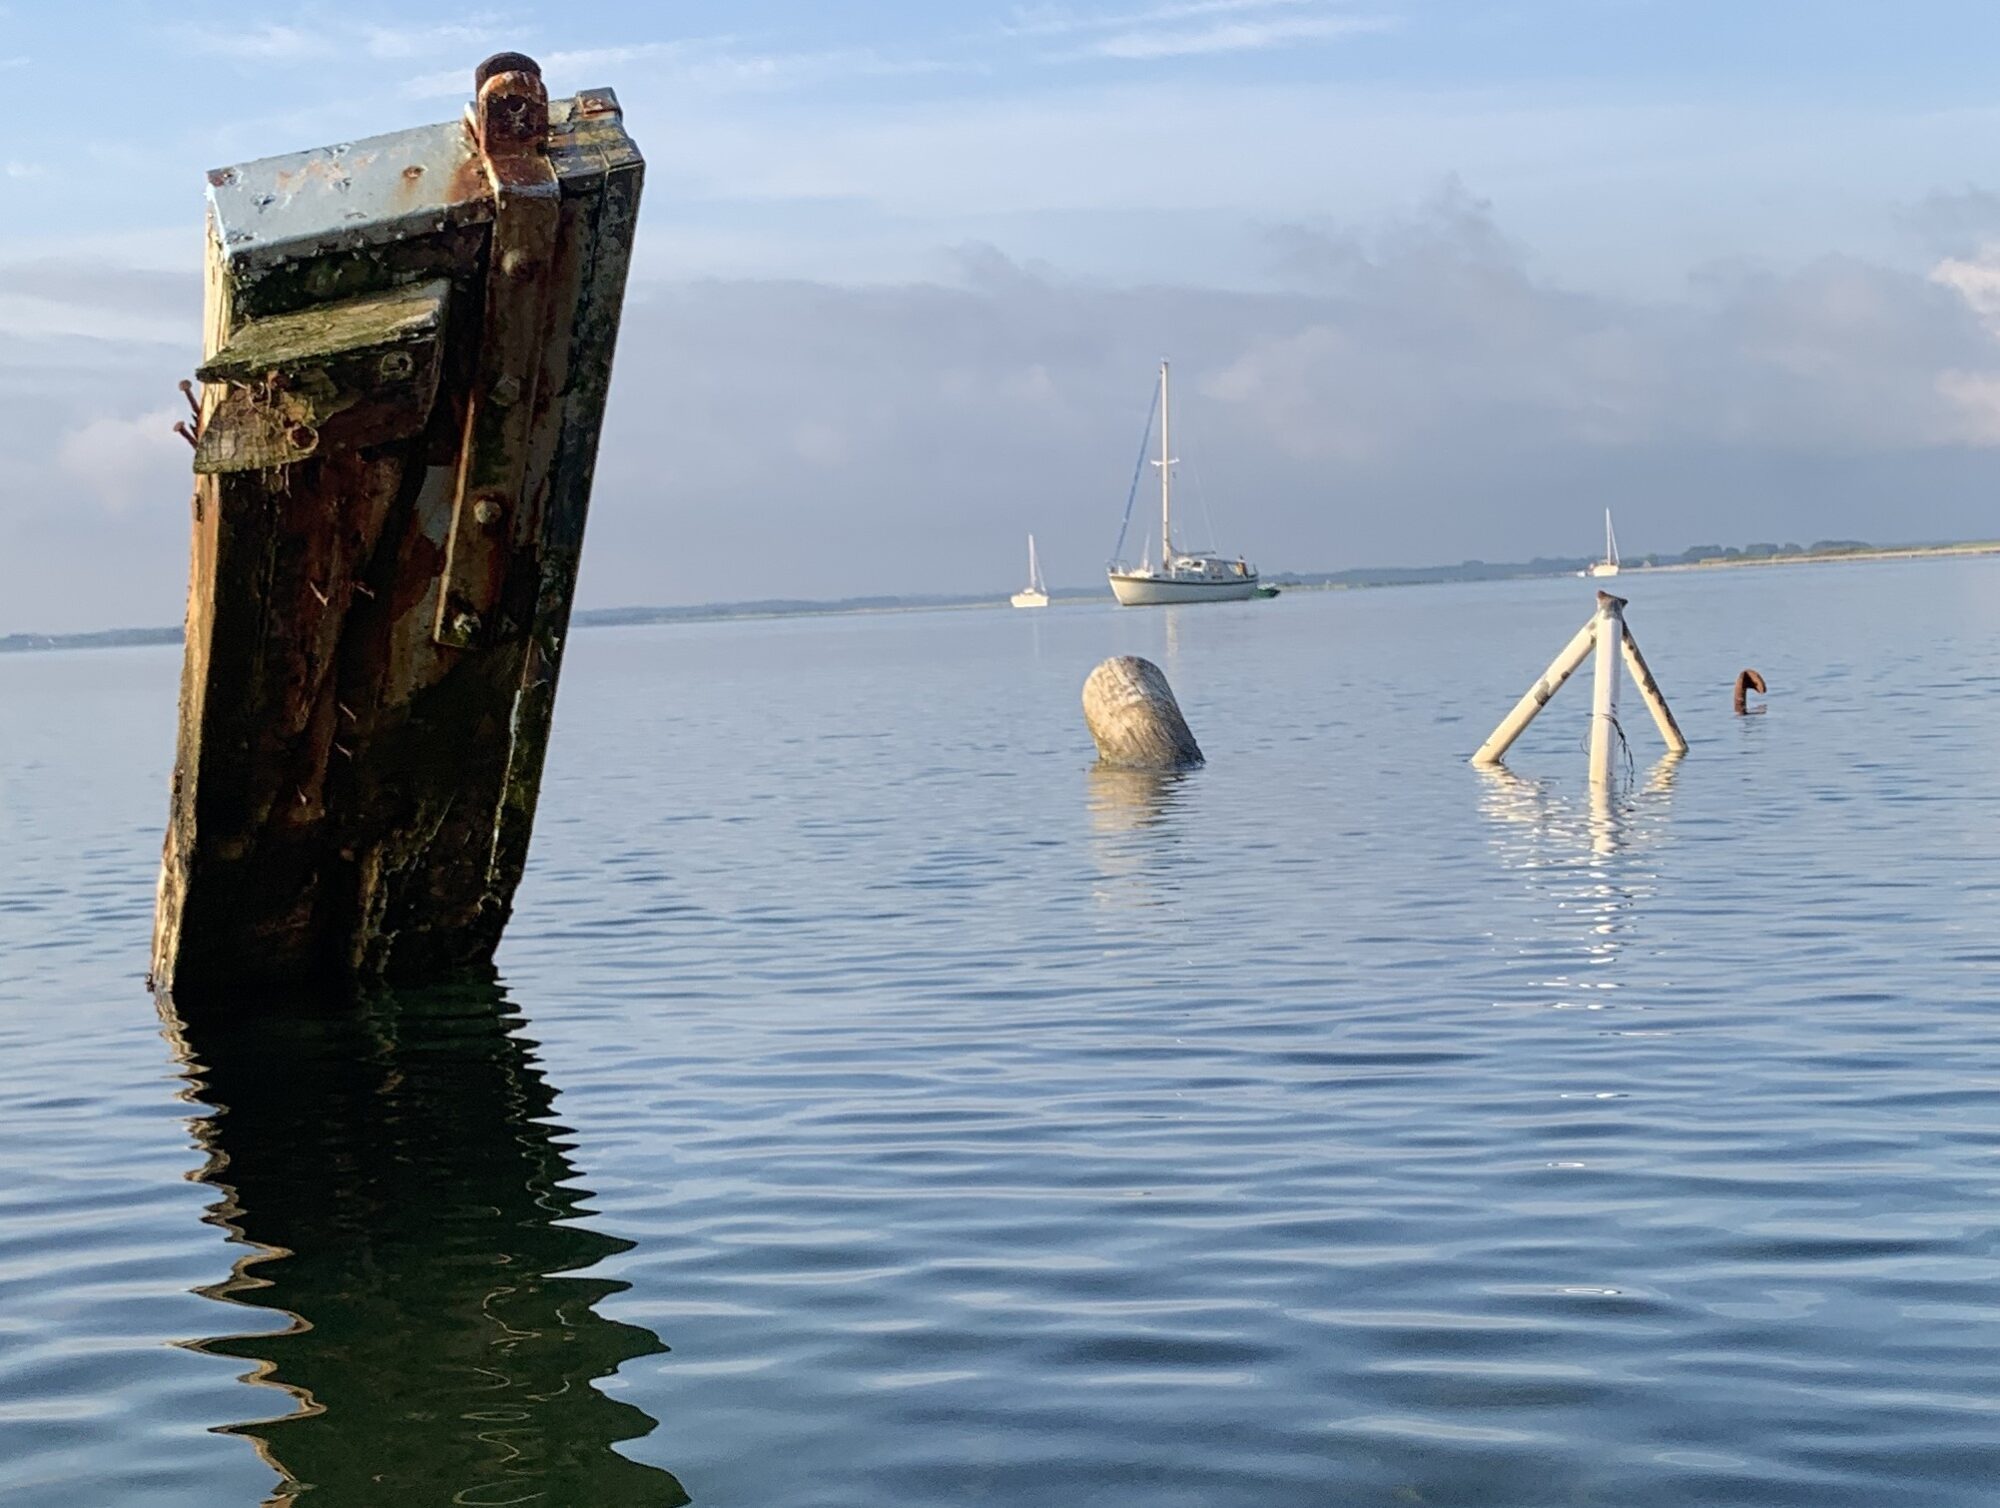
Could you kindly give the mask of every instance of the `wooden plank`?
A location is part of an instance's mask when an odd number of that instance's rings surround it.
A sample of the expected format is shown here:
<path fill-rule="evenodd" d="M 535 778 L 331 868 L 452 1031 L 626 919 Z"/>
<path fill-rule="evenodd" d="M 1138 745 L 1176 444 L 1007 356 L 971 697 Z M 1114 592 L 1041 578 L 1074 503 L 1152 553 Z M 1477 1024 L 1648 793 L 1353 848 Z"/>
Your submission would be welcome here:
<path fill-rule="evenodd" d="M 310 450 L 267 466 L 198 475 L 180 735 L 155 937 L 153 980 L 183 1012 L 237 1009 L 266 986 L 437 976 L 490 963 L 524 866 L 551 719 L 643 170 L 608 91 L 551 103 L 547 158 L 561 193 L 553 256 L 542 286 L 520 501 L 504 522 L 504 570 L 476 649 L 435 640 L 443 572 L 486 321 L 492 198 L 478 159 L 436 128 L 212 174 L 208 310 L 201 435 L 231 423 L 259 368 L 317 373 L 350 413 L 380 421 L 342 431 L 331 413 Z M 402 367 L 371 390 L 360 379 L 384 337 L 429 328 L 436 387 L 418 425 Z M 423 188 L 425 211 L 414 223 L 390 186 L 368 181 L 372 165 Z M 341 203 L 381 206 L 378 224 L 341 219 Z M 313 195 L 337 172 L 352 179 L 312 215 Z"/>
<path fill-rule="evenodd" d="M 411 437 L 425 429 L 439 384 L 442 329 L 450 284 L 440 279 L 241 323 L 197 372 L 199 380 L 222 387 L 222 395 L 200 429 L 194 464 L 197 473 L 264 469 L 305 460 L 322 446 L 360 448 Z"/>

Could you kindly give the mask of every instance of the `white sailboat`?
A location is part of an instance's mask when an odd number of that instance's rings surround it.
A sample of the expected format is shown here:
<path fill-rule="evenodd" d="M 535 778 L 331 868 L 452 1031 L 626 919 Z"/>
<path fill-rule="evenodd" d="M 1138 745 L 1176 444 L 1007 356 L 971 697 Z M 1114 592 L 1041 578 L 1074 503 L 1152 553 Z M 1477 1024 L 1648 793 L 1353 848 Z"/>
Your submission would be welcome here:
<path fill-rule="evenodd" d="M 1039 567 L 1034 536 L 1028 534 L 1028 585 L 1010 597 L 1011 605 L 1018 608 L 1046 607 L 1049 602 L 1045 584 Z"/>
<path fill-rule="evenodd" d="M 1605 512 L 1605 554 L 1603 559 L 1590 565 L 1585 574 L 1591 577 L 1614 577 L 1619 574 L 1620 566 L 1615 534 L 1613 530 L 1611 511 L 1607 508 Z"/>
<path fill-rule="evenodd" d="M 1239 557 L 1233 561 L 1218 555 L 1178 551 L 1173 544 L 1171 474 L 1176 461 L 1169 448 L 1169 364 L 1162 360 L 1159 376 L 1160 456 L 1152 464 L 1159 468 L 1161 487 L 1161 559 L 1156 568 L 1147 557 L 1134 567 L 1115 562 L 1108 568 L 1108 581 L 1120 605 L 1154 605 L 1251 598 L 1258 593 L 1258 576 L 1255 568 Z"/>

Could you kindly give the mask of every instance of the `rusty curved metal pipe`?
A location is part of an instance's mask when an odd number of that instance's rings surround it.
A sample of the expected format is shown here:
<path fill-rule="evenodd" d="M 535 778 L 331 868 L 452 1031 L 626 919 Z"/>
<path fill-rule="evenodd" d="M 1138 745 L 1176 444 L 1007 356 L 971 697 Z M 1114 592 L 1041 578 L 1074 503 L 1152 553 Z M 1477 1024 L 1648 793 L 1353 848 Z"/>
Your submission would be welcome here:
<path fill-rule="evenodd" d="M 1745 715 L 1751 710 L 1747 704 L 1747 693 L 1752 690 L 1761 694 L 1767 692 L 1766 684 L 1760 673 L 1754 669 L 1746 668 L 1740 672 L 1735 684 L 1734 697 L 1734 712 L 1739 715 Z"/>

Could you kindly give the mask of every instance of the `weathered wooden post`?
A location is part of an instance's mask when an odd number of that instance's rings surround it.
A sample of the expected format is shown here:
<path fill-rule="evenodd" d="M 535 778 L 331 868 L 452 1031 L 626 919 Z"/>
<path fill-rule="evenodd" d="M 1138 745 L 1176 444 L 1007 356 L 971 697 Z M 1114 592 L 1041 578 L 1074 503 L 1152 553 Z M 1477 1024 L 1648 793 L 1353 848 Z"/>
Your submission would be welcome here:
<path fill-rule="evenodd" d="M 644 166 L 608 90 L 550 102 L 532 59 L 504 53 L 480 66 L 466 119 L 215 171 L 209 175 L 206 337 L 196 438 L 193 546 L 178 750 L 155 928 L 153 982 L 185 1009 L 259 985 L 438 975 L 491 960 L 525 861 L 567 625 Z"/>
<path fill-rule="evenodd" d="M 1164 771 L 1199 765 L 1204 758 L 1163 673 L 1152 662 L 1136 656 L 1118 656 L 1102 662 L 1088 676 L 1082 692 L 1083 712 L 1104 766 L 1118 769 Z"/>
<path fill-rule="evenodd" d="M 1594 785 L 1608 785 L 1614 776 L 1614 755 L 1623 734 L 1617 722 L 1617 702 L 1621 644 L 1624 633 L 1622 614 L 1624 600 L 1600 591 L 1594 624 L 1595 654 L 1592 719 L 1589 749 L 1590 782 Z"/>
<path fill-rule="evenodd" d="M 1471 758 L 1475 766 L 1497 766 L 1516 739 L 1594 649 L 1596 657 L 1590 756 L 1590 778 L 1594 786 L 1608 784 L 1614 775 L 1614 756 L 1620 732 L 1616 714 L 1619 667 L 1621 653 L 1671 754 L 1684 755 L 1689 747 L 1623 618 L 1625 600 L 1600 591 L 1592 619 L 1583 626 Z"/>
<path fill-rule="evenodd" d="M 1627 625 L 1623 625 L 1622 610 L 1620 616 L 1625 663 L 1671 756 L 1685 755 L 1689 746 L 1664 698 Z"/>
<path fill-rule="evenodd" d="M 1476 765 L 1497 765 L 1515 741 L 1540 711 L 1589 655 L 1595 641 L 1596 621 L 1593 617 L 1567 644 L 1543 674 L 1529 689 L 1475 754 L 1471 762 Z"/>

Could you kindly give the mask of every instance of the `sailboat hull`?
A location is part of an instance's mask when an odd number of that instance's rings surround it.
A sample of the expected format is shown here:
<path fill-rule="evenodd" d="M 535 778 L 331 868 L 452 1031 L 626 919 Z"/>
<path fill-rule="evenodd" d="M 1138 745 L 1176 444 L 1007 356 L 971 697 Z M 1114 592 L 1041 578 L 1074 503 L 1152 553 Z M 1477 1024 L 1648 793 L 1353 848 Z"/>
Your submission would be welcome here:
<path fill-rule="evenodd" d="M 1045 592 L 1029 589 L 1014 593 L 1010 599 L 1013 608 L 1033 608 L 1046 607 L 1050 601 Z"/>
<path fill-rule="evenodd" d="M 1111 572 L 1108 579 L 1118 603 L 1125 606 L 1165 605 L 1200 602 L 1247 600 L 1256 594 L 1258 579 L 1254 574 L 1223 580 L 1182 579 Z"/>

